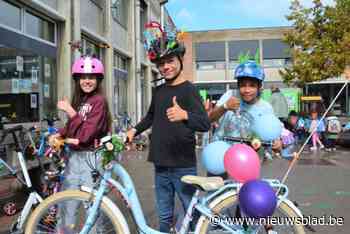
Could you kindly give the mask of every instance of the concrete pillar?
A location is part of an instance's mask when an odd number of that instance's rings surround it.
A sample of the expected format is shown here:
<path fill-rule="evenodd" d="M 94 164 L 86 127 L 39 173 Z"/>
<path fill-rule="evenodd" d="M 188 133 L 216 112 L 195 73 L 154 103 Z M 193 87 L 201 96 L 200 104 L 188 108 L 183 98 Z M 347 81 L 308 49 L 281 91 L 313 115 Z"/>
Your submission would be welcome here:
<path fill-rule="evenodd" d="M 57 90 L 58 100 L 62 99 L 65 95 L 70 99 L 72 95 L 72 90 L 71 67 L 71 48 L 69 44 L 71 40 L 72 24 L 71 10 L 73 6 L 72 2 L 73 0 L 69 0 L 65 1 L 57 1 L 58 12 L 65 16 L 65 21 L 61 23 L 58 23 L 59 31 L 58 37 L 57 39 L 59 43 L 58 51 L 57 64 Z M 64 120 L 63 112 L 59 112 L 61 116 L 59 117 Z"/>
<path fill-rule="evenodd" d="M 130 14 L 129 27 L 127 27 L 131 30 L 129 32 L 131 36 L 130 37 L 130 48 L 132 56 L 132 57 L 130 61 L 130 74 L 128 82 L 128 112 L 134 123 L 135 121 L 136 123 L 136 59 L 137 61 L 136 54 L 136 36 L 135 38 L 136 32 L 136 13 L 138 9 L 139 11 L 139 7 L 135 7 L 140 4 L 138 0 L 130 0 Z"/>
<path fill-rule="evenodd" d="M 112 114 L 113 108 L 113 96 L 114 98 L 113 91 L 113 83 L 114 85 L 113 78 L 114 80 L 113 71 L 113 57 L 112 36 L 112 26 L 111 5 L 111 1 L 109 0 L 105 0 L 104 15 L 105 19 L 102 21 L 105 22 L 104 29 L 104 36 L 107 40 L 110 47 L 105 49 L 104 59 L 105 63 L 105 94 L 107 98 L 109 106 L 109 109 Z"/>
<path fill-rule="evenodd" d="M 259 48 L 260 60 L 260 64 L 263 65 L 263 40 L 260 39 L 259 42 Z"/>
<path fill-rule="evenodd" d="M 72 27 L 72 41 L 75 42 L 81 41 L 81 30 L 80 3 L 81 0 L 71 0 L 72 4 L 72 11 L 73 15 L 72 16 L 72 20 L 73 22 L 71 23 Z M 73 60 L 78 59 L 81 55 L 80 51 L 76 50 L 74 50 L 73 55 Z M 64 1 L 59 1 L 59 4 L 65 4 Z"/>
<path fill-rule="evenodd" d="M 230 80 L 229 73 L 230 66 L 229 51 L 229 46 L 228 41 L 225 41 L 225 80 Z"/>
<path fill-rule="evenodd" d="M 140 0 L 135 0 L 136 7 L 135 8 L 135 63 L 135 71 L 136 69 L 135 76 L 134 84 L 135 89 L 134 90 L 136 98 L 135 103 L 135 117 L 136 123 L 140 118 L 141 120 L 141 94 L 140 85 L 141 65 L 141 52 L 140 43 L 141 39 L 140 30 L 141 27 L 140 22 L 140 15 L 141 5 Z"/>

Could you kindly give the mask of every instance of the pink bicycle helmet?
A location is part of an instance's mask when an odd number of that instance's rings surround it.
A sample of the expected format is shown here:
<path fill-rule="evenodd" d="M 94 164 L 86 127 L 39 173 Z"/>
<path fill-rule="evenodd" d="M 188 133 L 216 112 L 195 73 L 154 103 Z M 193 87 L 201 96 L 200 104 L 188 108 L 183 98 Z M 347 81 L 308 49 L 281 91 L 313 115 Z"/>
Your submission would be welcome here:
<path fill-rule="evenodd" d="M 93 57 L 87 56 L 86 57 L 82 57 L 76 60 L 73 65 L 72 68 L 72 74 L 74 78 L 84 74 L 92 74 L 96 75 L 100 78 L 102 79 L 104 76 L 104 67 L 102 63 L 99 59 Z"/>

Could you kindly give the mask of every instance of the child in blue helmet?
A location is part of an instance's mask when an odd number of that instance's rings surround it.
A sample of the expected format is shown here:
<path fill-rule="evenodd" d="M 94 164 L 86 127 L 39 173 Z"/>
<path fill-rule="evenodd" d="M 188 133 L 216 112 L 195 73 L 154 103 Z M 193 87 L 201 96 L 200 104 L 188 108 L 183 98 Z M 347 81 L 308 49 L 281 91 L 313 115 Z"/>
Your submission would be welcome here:
<path fill-rule="evenodd" d="M 242 137 L 248 137 L 251 135 L 252 129 L 250 129 L 256 117 L 267 114 L 273 114 L 273 108 L 269 103 L 261 99 L 260 98 L 260 90 L 265 77 L 263 69 L 255 61 L 246 61 L 238 66 L 235 71 L 235 77 L 238 82 L 239 94 L 240 98 L 234 96 L 234 90 L 229 90 L 221 97 L 217 103 L 217 107 L 210 113 L 209 118 L 212 121 L 219 120 L 219 126 L 214 135 L 213 140 L 223 140 L 223 136 Z M 278 139 L 273 142 L 273 149 L 280 149 L 282 145 L 280 140 Z"/>
<path fill-rule="evenodd" d="M 267 114 L 273 114 L 273 109 L 271 105 L 260 98 L 260 90 L 265 77 L 263 70 L 255 61 L 247 61 L 240 64 L 235 71 L 235 77 L 238 82 L 239 94 L 240 98 L 234 96 L 234 90 L 229 90 L 221 97 L 217 103 L 217 107 L 208 115 L 211 122 L 218 121 L 219 126 L 215 132 L 213 140 L 223 140 L 223 136 L 242 137 L 250 137 L 252 131 L 251 127 L 257 117 Z M 282 147 L 282 143 L 280 139 L 274 140 L 272 148 L 279 151 Z M 264 227 L 269 234 L 275 233 L 272 229 L 272 227 Z M 237 217 L 241 217 L 239 208 L 235 212 Z M 220 175 L 225 177 L 228 175 Z"/>

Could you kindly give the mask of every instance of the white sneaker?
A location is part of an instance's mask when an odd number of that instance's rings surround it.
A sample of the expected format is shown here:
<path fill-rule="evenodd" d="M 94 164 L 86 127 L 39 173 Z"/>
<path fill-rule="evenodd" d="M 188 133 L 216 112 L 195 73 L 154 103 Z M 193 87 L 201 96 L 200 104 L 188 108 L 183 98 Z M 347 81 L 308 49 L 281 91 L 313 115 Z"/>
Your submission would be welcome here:
<path fill-rule="evenodd" d="M 325 148 L 324 145 L 321 145 L 320 148 L 321 149 Z"/>
<path fill-rule="evenodd" d="M 338 150 L 334 147 L 333 149 L 332 147 L 332 151 L 335 151 Z"/>
<path fill-rule="evenodd" d="M 269 230 L 267 234 L 279 234 L 277 232 L 273 230 Z"/>
<path fill-rule="evenodd" d="M 310 147 L 311 152 L 312 151 L 316 151 L 317 149 L 317 147 Z"/>

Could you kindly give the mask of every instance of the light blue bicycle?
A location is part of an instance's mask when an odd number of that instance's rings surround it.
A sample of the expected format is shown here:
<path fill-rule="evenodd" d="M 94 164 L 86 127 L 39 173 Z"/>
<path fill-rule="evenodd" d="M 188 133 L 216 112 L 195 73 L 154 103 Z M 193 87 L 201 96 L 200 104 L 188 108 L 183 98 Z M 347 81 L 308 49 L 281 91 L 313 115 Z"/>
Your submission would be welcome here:
<path fill-rule="evenodd" d="M 130 233 L 162 234 L 147 225 L 132 179 L 124 167 L 115 160 L 107 162 L 104 158 L 105 164 L 101 172 L 96 167 L 92 167 L 92 176 L 96 178 L 95 188 L 82 187 L 78 190 L 69 190 L 57 193 L 44 200 L 33 212 L 26 226 L 25 234 L 44 233 L 58 233 L 62 234 L 113 233 L 126 234 Z M 197 188 L 179 230 L 174 230 L 174 233 L 225 233 L 244 234 L 267 233 L 268 228 L 273 228 L 274 233 L 296 233 L 301 234 L 305 233 L 303 225 L 278 225 L 271 227 L 260 225 L 250 225 L 246 222 L 240 223 L 232 219 L 241 217 L 238 206 L 238 190 L 241 185 L 229 180 L 225 181 L 220 177 L 183 176 L 182 181 L 192 185 Z M 302 217 L 301 211 L 288 199 L 288 188 L 277 180 L 267 180 L 276 191 L 280 189 L 278 196 L 278 205 L 273 217 L 291 218 Z M 106 137 L 101 140 L 102 146 L 96 150 L 96 157 L 88 163 L 97 165 L 99 152 L 108 152 L 105 157 L 110 157 L 114 150 L 122 144 L 114 137 Z M 195 211 L 200 217 L 192 220 L 197 220 L 193 232 L 189 231 L 192 218 Z M 79 203 L 79 207 L 74 210 L 69 209 L 69 202 Z M 111 194 L 118 198 L 118 206 L 112 199 Z M 121 199 L 125 206 L 121 205 Z"/>

